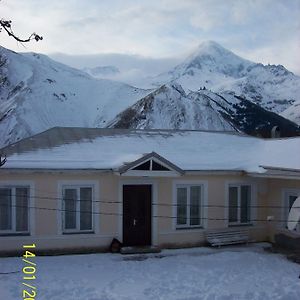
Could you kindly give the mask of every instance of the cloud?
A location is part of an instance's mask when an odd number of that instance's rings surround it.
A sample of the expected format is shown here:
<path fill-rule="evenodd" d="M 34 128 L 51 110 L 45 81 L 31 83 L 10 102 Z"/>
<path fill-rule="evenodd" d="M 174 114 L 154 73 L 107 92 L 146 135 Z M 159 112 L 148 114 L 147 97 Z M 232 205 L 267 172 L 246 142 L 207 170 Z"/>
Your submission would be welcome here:
<path fill-rule="evenodd" d="M 295 38 L 295 39 L 286 40 L 284 44 L 279 41 L 276 45 L 268 46 L 268 45 L 249 50 L 236 50 L 237 53 L 244 57 L 246 57 L 251 60 L 256 62 L 260 62 L 264 64 L 283 64 L 288 70 L 292 71 L 296 74 L 300 75 L 300 55 L 299 57 L 300 49 L 300 44 L 299 39 Z"/>
<path fill-rule="evenodd" d="M 156 57 L 168 57 L 181 56 L 194 48 L 204 40 L 215 40 L 228 48 L 244 54 L 246 58 L 286 65 L 292 67 L 294 72 L 297 68 L 300 30 L 300 0 L 225 0 L 138 0 L 104 0 L 100 1 L 94 0 L 85 1 L 71 0 L 29 0 L 25 1 L 13 0 L 2 0 L 0 4 L 2 17 L 12 19 L 15 30 L 20 36 L 27 36 L 34 31 L 44 36 L 43 42 L 26 44 L 26 49 L 1 32 L 1 45 L 19 51 L 27 50 L 46 53 L 59 52 L 73 54 L 122 53 Z M 290 49 L 285 49 L 286 44 Z"/>

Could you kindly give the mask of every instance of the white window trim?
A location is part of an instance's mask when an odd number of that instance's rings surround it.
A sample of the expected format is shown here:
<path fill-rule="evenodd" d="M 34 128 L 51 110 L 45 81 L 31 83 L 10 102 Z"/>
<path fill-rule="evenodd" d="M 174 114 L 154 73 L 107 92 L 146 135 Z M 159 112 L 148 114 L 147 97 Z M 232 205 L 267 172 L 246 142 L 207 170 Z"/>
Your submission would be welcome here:
<path fill-rule="evenodd" d="M 255 183 L 246 181 L 237 181 L 239 182 L 234 181 L 230 182 L 230 181 L 225 183 L 225 193 L 226 197 L 225 202 L 225 218 L 227 225 L 227 227 L 234 226 L 241 226 L 254 225 L 257 212 L 256 206 L 257 200 L 257 186 Z M 251 192 L 250 207 L 250 221 L 248 222 L 240 222 L 240 194 L 241 186 L 250 186 Z M 238 221 L 236 222 L 229 222 L 229 188 L 231 187 L 238 187 Z"/>
<path fill-rule="evenodd" d="M 288 216 L 288 197 L 291 196 L 300 196 L 300 189 L 294 188 L 284 188 L 282 191 L 282 207 L 283 207 L 281 215 L 281 219 L 283 220 L 287 220 Z M 287 223 L 284 223 L 279 227 L 284 227 L 282 228 L 287 229 Z M 300 234 L 300 232 L 298 231 L 292 231 L 296 234 Z"/>
<path fill-rule="evenodd" d="M 208 183 L 207 181 L 191 180 L 178 180 L 173 181 L 173 202 L 172 200 L 173 208 L 173 229 L 176 230 L 184 230 L 184 229 L 188 230 L 192 230 L 201 228 L 205 228 L 207 227 L 208 219 L 207 221 L 208 209 L 207 205 L 208 203 Z M 187 205 L 188 209 L 187 224 L 182 225 L 178 225 L 177 222 L 177 188 L 180 187 L 191 187 L 192 186 L 201 186 L 201 206 L 200 204 L 201 209 L 200 224 L 198 225 L 189 225 L 190 217 L 189 201 L 190 202 L 189 196 L 189 192 L 188 193 L 187 197 L 188 197 Z M 190 188 L 187 190 L 189 191 L 190 190 Z"/>
<path fill-rule="evenodd" d="M 99 234 L 99 215 L 100 211 L 99 206 L 100 208 L 99 201 L 99 183 L 96 181 L 60 181 L 58 185 L 58 215 L 57 213 L 58 234 Z M 76 229 L 65 229 L 64 226 L 65 222 L 64 217 L 65 219 L 64 203 L 63 199 L 64 195 L 64 188 L 71 188 L 78 189 L 88 187 L 92 188 L 92 230 L 80 230 L 80 218 L 76 215 Z M 81 214 L 79 210 L 80 210 L 77 206 L 80 205 L 78 200 L 76 204 L 76 214 Z M 97 202 L 94 201 L 97 200 Z"/>
<path fill-rule="evenodd" d="M 24 181 L 18 180 L 16 181 L 0 181 L 0 188 L 6 188 L 13 189 L 12 196 L 13 194 L 12 201 L 12 229 L 10 230 L 0 230 L 0 235 L 21 235 L 25 234 L 32 235 L 35 233 L 35 227 L 34 229 L 35 221 L 34 223 L 35 217 L 35 209 L 29 207 L 34 207 L 34 185 L 33 181 Z M 28 230 L 24 231 L 16 231 L 16 196 L 15 189 L 18 188 L 28 188 L 29 192 L 28 203 Z"/>

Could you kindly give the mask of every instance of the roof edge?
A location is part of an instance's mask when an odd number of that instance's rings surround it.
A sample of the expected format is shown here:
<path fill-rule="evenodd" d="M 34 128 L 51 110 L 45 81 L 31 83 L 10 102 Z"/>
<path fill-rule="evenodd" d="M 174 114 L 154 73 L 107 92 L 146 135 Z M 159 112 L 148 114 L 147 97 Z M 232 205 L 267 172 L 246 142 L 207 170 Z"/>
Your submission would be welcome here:
<path fill-rule="evenodd" d="M 300 169 L 288 168 L 281 167 L 267 166 L 263 165 L 259 165 L 259 167 L 261 167 L 267 170 L 283 171 L 295 172 L 297 173 L 299 172 L 300 174 Z"/>

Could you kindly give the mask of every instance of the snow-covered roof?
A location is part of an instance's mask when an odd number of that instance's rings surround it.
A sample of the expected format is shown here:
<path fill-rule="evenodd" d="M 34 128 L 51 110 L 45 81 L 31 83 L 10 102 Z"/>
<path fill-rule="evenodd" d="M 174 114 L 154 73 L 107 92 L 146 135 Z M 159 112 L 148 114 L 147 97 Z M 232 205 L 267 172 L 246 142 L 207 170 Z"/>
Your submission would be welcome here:
<path fill-rule="evenodd" d="M 58 169 L 117 170 L 129 163 L 139 159 L 148 153 L 154 152 L 184 171 L 219 170 L 229 171 L 266 172 L 261 166 L 289 169 L 300 170 L 300 138 L 264 139 L 246 136 L 237 133 L 196 131 L 156 130 L 131 130 L 109 129 L 73 128 L 62 128 L 56 127 L 35 136 L 23 140 L 5 148 L 0 151 L 7 155 L 7 163 L 0 169 Z"/>

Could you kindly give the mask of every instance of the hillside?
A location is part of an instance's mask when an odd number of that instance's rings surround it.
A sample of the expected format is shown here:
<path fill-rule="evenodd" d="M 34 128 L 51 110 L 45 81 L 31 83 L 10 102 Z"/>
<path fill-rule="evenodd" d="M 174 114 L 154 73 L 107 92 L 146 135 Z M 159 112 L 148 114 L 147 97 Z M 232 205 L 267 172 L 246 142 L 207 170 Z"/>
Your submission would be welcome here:
<path fill-rule="evenodd" d="M 201 90 L 186 94 L 181 86 L 175 83 L 164 85 L 155 91 L 151 93 L 118 115 L 108 126 L 114 128 L 135 128 L 144 129 L 153 128 L 176 129 L 190 129 L 213 130 L 236 131 L 243 132 L 248 134 L 266 137 L 270 137 L 271 130 L 275 125 L 280 128 L 282 136 L 287 136 L 300 135 L 300 130 L 299 126 L 275 113 L 270 112 L 248 100 L 230 93 L 217 94 L 207 90 Z"/>
<path fill-rule="evenodd" d="M 46 56 L 32 53 L 26 54 L 19 54 L 0 47 L 0 147 L 26 137 L 56 126 L 105 127 L 107 121 L 112 119 L 117 114 L 150 92 L 149 91 L 136 88 L 125 84 L 107 80 L 98 80 L 93 78 L 85 73 L 54 61 Z"/>
<path fill-rule="evenodd" d="M 268 110 L 276 113 L 280 113 L 287 109 L 299 99 L 300 91 L 300 77 L 295 75 L 280 65 L 265 65 L 246 60 L 238 56 L 214 42 L 205 42 L 199 46 L 195 52 L 183 62 L 169 71 L 158 76 L 152 79 L 153 83 L 158 86 L 168 82 L 176 82 L 180 84 L 185 91 L 196 91 L 204 87 L 217 93 L 228 92 L 232 92 L 236 95 L 250 100 Z M 289 117 L 289 114 L 284 115 Z"/>
<path fill-rule="evenodd" d="M 189 129 L 239 131 L 254 135 L 269 136 L 272 126 L 279 126 L 283 136 L 299 135 L 299 127 L 294 123 L 282 117 L 278 113 L 291 120 L 300 123 L 299 89 L 300 85 L 299 78 L 281 66 L 265 66 L 242 59 L 214 42 L 202 44 L 197 51 L 184 62 L 169 72 L 156 77 L 163 83 L 152 90 L 141 89 L 120 82 L 94 78 L 86 73 L 59 63 L 43 55 L 33 53 L 21 54 L 0 47 L 0 147 L 56 126 L 73 127 L 109 127 L 128 128 Z M 111 71 L 111 65 L 107 71 Z"/>

